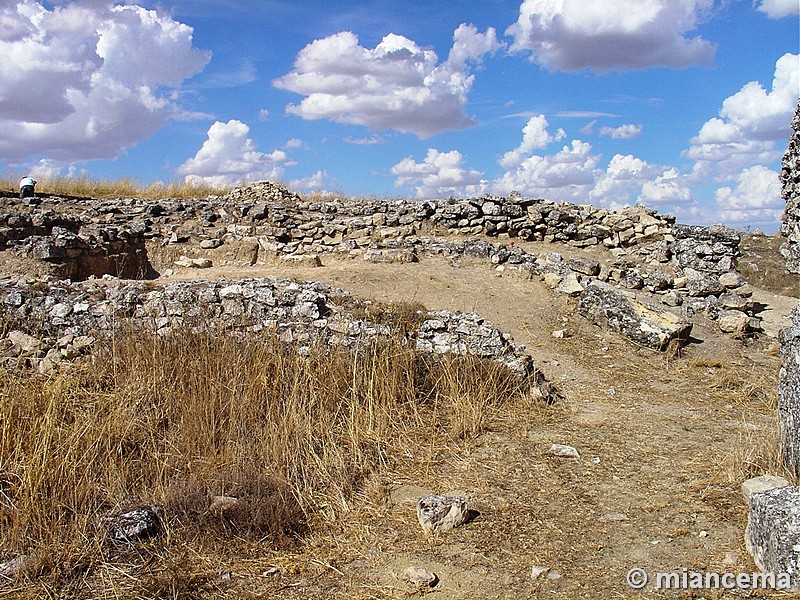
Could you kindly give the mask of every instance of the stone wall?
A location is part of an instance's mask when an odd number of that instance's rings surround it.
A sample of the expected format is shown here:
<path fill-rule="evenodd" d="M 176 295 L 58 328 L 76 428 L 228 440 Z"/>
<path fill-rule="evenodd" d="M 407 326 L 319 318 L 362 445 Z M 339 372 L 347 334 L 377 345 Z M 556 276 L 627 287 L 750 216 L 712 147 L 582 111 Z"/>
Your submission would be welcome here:
<path fill-rule="evenodd" d="M 788 240 L 780 250 L 786 259 L 786 268 L 788 272 L 800 274 L 800 99 L 798 99 L 798 105 L 793 119 L 791 123 L 792 133 L 789 139 L 787 150 L 783 158 L 781 172 L 782 196 L 786 203 L 785 211 L 782 219 L 781 234 Z"/>
<path fill-rule="evenodd" d="M 149 263 L 144 234 L 146 228 L 142 220 L 128 219 L 118 225 L 105 222 L 94 222 L 88 218 L 73 214 L 57 212 L 50 209 L 40 210 L 34 206 L 26 211 L 21 203 L 17 209 L 0 209 L 0 250 L 10 249 L 16 252 L 42 261 L 53 267 L 52 272 L 58 277 L 70 279 L 84 279 L 93 275 L 111 274 L 119 277 L 141 279 L 150 278 L 157 275 Z"/>
<path fill-rule="evenodd" d="M 129 278 L 149 278 L 173 266 L 203 267 L 218 264 L 254 264 L 283 260 L 312 266 L 320 264 L 321 255 L 378 262 L 412 262 L 426 256 L 484 259 L 492 268 L 522 271 L 534 276 L 548 276 L 557 292 L 578 295 L 592 279 L 654 294 L 667 307 L 681 307 L 683 321 L 699 311 L 718 321 L 723 330 L 739 335 L 758 328 L 745 279 L 735 271 L 741 234 L 721 226 L 707 227 L 676 225 L 673 218 L 639 206 L 616 211 L 523 197 L 516 194 L 456 200 L 350 200 L 331 198 L 305 200 L 277 183 L 261 182 L 235 189 L 226 196 L 193 201 L 128 199 L 96 200 L 42 196 L 31 202 L 7 196 L 0 219 L 0 246 L 54 265 L 56 277 L 80 280 L 105 274 Z M 618 257 L 611 266 L 570 263 L 556 253 L 532 254 L 521 249 L 515 240 L 555 241 L 578 248 L 601 246 Z"/>
<path fill-rule="evenodd" d="M 780 334 L 782 366 L 780 370 L 778 389 L 779 395 L 778 402 L 779 424 L 780 450 L 784 465 L 793 473 L 800 476 L 800 305 L 793 310 L 791 315 L 792 325 L 781 330 Z"/>
<path fill-rule="evenodd" d="M 5 353 L 13 361 L 21 360 L 31 362 L 43 372 L 49 372 L 64 360 L 69 360 L 92 345 L 85 340 L 117 333 L 128 326 L 161 335 L 197 328 L 217 327 L 243 335 L 275 336 L 283 342 L 296 344 L 302 354 L 315 344 L 353 348 L 389 335 L 392 328 L 355 315 L 368 313 L 368 303 L 351 299 L 346 292 L 315 282 L 302 283 L 279 279 L 177 282 L 161 286 L 140 282 L 121 283 L 112 281 L 62 282 L 44 285 L 37 281 L 0 279 L 0 298 L 5 326 L 13 330 L 6 341 Z M 549 389 L 525 349 L 476 314 L 439 311 L 418 315 L 418 326 L 408 334 L 408 341 L 424 352 L 476 356 L 497 361 L 516 374 L 545 398 L 549 398 Z M 32 323 L 36 323 L 36 331 L 23 332 Z"/>
<path fill-rule="evenodd" d="M 115 256 L 129 249 L 135 254 L 146 241 L 151 247 L 186 244 L 210 251 L 231 242 L 250 246 L 253 252 L 241 252 L 240 258 L 251 262 L 289 255 L 330 254 L 359 255 L 370 249 L 414 246 L 422 237 L 453 236 L 483 236 L 505 242 L 513 239 L 559 242 L 578 247 L 602 246 L 611 249 L 636 249 L 645 259 L 668 256 L 672 250 L 680 260 L 696 244 L 687 237 L 703 237 L 704 228 L 682 228 L 674 225 L 674 218 L 643 207 L 628 207 L 617 211 L 519 196 L 432 200 L 367 200 L 335 199 L 306 200 L 277 184 L 262 182 L 235 189 L 226 196 L 189 201 L 167 199 L 155 202 L 138 199 L 94 200 L 44 196 L 33 207 L 6 195 L 3 218 L 0 222 L 0 248 L 10 247 L 54 263 L 74 261 L 73 278 L 84 278 L 93 271 L 82 263 L 88 263 L 84 256 Z M 699 245 L 711 252 L 703 258 L 718 265 L 739 249 L 714 241 Z M 13 225 L 34 220 L 46 223 L 38 232 Z M 149 265 L 142 265 L 141 258 L 131 258 L 127 263 L 149 273 Z M 58 214 L 69 214 L 69 228 L 57 224 Z M 124 268 L 126 277 L 135 269 L 131 266 Z M 54 238 L 27 241 L 33 236 Z M 691 262 L 697 268 L 697 256 Z"/>

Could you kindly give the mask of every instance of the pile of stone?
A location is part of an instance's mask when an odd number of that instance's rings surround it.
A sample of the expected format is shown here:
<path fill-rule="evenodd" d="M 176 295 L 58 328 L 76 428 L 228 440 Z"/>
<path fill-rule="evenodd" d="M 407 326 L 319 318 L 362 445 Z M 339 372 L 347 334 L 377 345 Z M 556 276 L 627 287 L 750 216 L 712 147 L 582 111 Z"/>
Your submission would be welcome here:
<path fill-rule="evenodd" d="M 35 280 L 0 280 L 0 294 L 7 326 L 13 330 L 6 340 L 6 355 L 15 361 L 26 361 L 46 372 L 86 351 L 101 335 L 112 335 L 126 325 L 162 335 L 192 329 L 218 327 L 245 335 L 274 335 L 283 342 L 296 344 L 300 353 L 308 353 L 315 343 L 353 349 L 390 334 L 390 328 L 353 315 L 361 306 L 343 291 L 315 282 L 298 282 L 281 279 L 249 279 L 234 281 L 211 281 L 177 282 L 158 287 L 142 282 L 115 284 L 108 281 L 60 282 L 45 286 Z M 441 354 L 473 355 L 497 361 L 508 368 L 548 398 L 549 392 L 526 350 L 474 313 L 439 311 L 419 316 L 421 324 L 409 337 L 419 350 Z M 37 323 L 37 338 L 21 332 L 30 323 Z"/>
<path fill-rule="evenodd" d="M 786 268 L 788 272 L 800 274 L 800 99 L 793 119 L 791 123 L 792 131 L 788 144 L 787 150 L 783 158 L 780 177 L 782 185 L 782 196 L 786 203 L 785 211 L 782 220 L 781 233 L 787 240 L 780 250 L 786 259 Z"/>
<path fill-rule="evenodd" d="M 266 181 L 261 181 L 250 184 L 246 186 L 235 188 L 223 197 L 225 201 L 239 204 L 242 200 L 263 203 L 298 203 L 302 202 L 302 198 L 296 193 L 291 191 L 283 185 L 278 183 Z M 252 211 L 254 213 L 261 212 L 265 210 L 260 208 Z"/>

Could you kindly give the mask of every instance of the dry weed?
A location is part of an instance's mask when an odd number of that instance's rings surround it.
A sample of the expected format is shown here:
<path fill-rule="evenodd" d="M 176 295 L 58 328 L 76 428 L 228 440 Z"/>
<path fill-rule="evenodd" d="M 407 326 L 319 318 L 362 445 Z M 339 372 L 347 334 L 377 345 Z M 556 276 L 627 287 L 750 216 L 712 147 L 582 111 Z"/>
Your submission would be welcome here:
<path fill-rule="evenodd" d="M 0 559 L 24 553 L 31 557 L 26 575 L 34 589 L 68 590 L 99 570 L 114 554 L 104 545 L 101 516 L 147 501 L 167 508 L 167 540 L 124 560 L 124 570 L 156 553 L 184 551 L 189 543 L 198 552 L 219 550 L 221 539 L 228 545 L 265 543 L 271 548 L 292 545 L 323 515 L 333 516 L 345 510 L 359 488 L 371 497 L 382 494 L 374 476 L 393 461 L 410 442 L 429 448 L 476 435 L 490 424 L 503 404 L 520 393 L 518 381 L 498 364 L 473 358 L 441 358 L 419 354 L 399 337 L 353 352 L 316 348 L 304 357 L 294 347 L 270 340 L 242 340 L 227 332 L 211 332 L 157 337 L 131 331 L 96 354 L 92 363 L 50 379 L 26 372 L 8 371 L 0 379 Z M 182 574 L 167 567 L 141 580 L 146 598 L 195 593 L 206 585 L 202 574 Z M 230 505 L 215 511 L 211 502 L 217 495 L 237 499 Z M 179 564 L 168 557 L 165 564 Z"/>
<path fill-rule="evenodd" d="M 722 472 L 729 483 L 738 484 L 750 478 L 768 474 L 779 475 L 796 482 L 796 478 L 782 463 L 776 423 L 764 428 L 754 428 L 748 423 L 743 423 L 744 431 L 738 438 L 722 461 Z"/>
<path fill-rule="evenodd" d="M 227 187 L 193 184 L 182 181 L 160 182 L 145 184 L 130 178 L 124 178 L 113 180 L 97 180 L 86 177 L 47 177 L 38 179 L 36 194 L 45 194 L 103 199 L 122 198 L 138 198 L 152 200 L 168 198 L 193 199 L 205 198 L 211 195 L 224 195 L 231 189 Z M 8 175 L 0 179 L 0 187 L 14 192 L 18 191 L 18 184 L 20 177 Z"/>

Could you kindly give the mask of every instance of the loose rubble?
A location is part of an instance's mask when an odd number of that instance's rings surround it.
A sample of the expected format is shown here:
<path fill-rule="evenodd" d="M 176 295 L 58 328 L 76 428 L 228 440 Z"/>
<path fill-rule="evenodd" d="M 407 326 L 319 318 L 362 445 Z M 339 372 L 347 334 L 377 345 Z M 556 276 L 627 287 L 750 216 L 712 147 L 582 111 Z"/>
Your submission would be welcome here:
<path fill-rule="evenodd" d="M 107 539 L 114 544 L 133 544 L 146 541 L 161 534 L 163 530 L 163 508 L 150 504 L 146 504 L 102 519 L 107 526 Z"/>

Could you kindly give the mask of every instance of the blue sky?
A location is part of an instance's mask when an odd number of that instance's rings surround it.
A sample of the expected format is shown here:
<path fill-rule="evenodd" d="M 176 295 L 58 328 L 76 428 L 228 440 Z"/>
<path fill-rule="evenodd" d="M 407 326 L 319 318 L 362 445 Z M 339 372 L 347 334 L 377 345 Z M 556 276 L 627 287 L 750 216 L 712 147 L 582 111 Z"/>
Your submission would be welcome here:
<path fill-rule="evenodd" d="M 0 8 L 0 169 L 17 174 L 134 177 L 145 183 L 181 179 L 227 184 L 264 179 L 280 180 L 301 193 L 324 191 L 360 196 L 459 197 L 517 191 L 525 195 L 612 208 L 639 203 L 676 215 L 681 222 L 776 229 L 783 209 L 778 174 L 800 88 L 798 0 L 611 0 L 347 1 L 141 0 L 137 2 L 3 0 Z"/>

